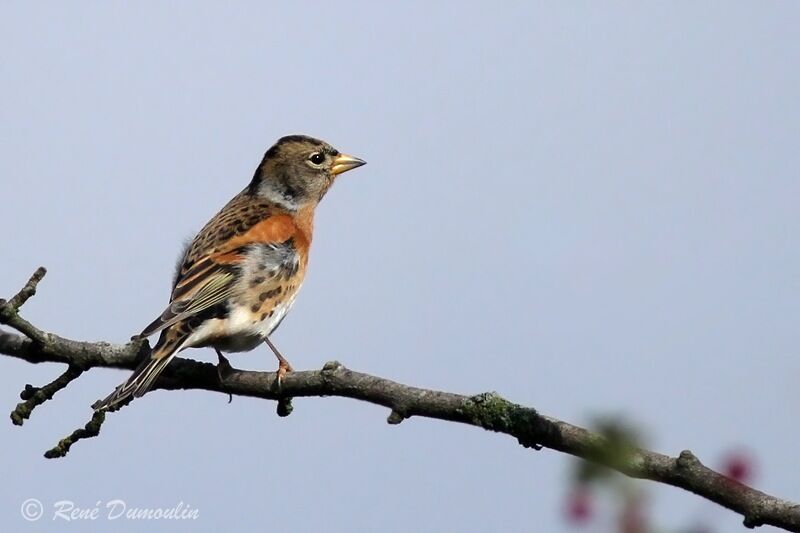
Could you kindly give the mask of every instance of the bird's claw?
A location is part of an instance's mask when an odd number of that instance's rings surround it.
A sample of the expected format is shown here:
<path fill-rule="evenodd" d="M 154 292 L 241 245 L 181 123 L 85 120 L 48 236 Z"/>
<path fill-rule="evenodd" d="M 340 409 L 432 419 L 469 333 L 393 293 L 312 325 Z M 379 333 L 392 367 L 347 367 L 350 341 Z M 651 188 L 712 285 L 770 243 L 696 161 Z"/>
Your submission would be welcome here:
<path fill-rule="evenodd" d="M 278 388 L 281 388 L 282 386 L 285 375 L 290 372 L 293 372 L 293 369 L 289 363 L 285 359 L 279 360 L 279 367 L 277 371 L 277 380 Z"/>
<path fill-rule="evenodd" d="M 221 352 L 217 350 L 218 362 L 217 369 L 218 377 L 220 382 L 224 382 L 227 377 L 232 373 L 234 369 L 230 364 L 227 358 L 223 356 Z"/>

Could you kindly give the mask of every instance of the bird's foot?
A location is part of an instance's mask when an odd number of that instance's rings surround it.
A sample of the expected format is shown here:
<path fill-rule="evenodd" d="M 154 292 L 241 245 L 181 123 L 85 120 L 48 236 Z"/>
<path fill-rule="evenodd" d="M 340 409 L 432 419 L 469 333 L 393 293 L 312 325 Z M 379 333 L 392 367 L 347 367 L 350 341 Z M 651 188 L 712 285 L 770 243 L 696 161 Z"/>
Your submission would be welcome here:
<path fill-rule="evenodd" d="M 293 369 L 289 362 L 286 360 L 277 348 L 271 341 L 268 336 L 267 338 L 266 336 L 265 341 L 278 360 L 279 362 L 279 367 L 277 371 L 277 380 L 278 388 L 281 388 L 283 379 L 288 372 L 293 372 Z"/>
<path fill-rule="evenodd" d="M 216 350 L 217 355 L 218 359 L 217 371 L 220 382 L 224 382 L 234 371 L 227 358 L 218 350 Z"/>
<path fill-rule="evenodd" d="M 288 361 L 281 357 L 279 360 L 279 366 L 277 372 L 277 381 L 279 389 L 282 386 L 283 380 L 286 374 L 294 371 L 292 367 L 288 362 Z"/>

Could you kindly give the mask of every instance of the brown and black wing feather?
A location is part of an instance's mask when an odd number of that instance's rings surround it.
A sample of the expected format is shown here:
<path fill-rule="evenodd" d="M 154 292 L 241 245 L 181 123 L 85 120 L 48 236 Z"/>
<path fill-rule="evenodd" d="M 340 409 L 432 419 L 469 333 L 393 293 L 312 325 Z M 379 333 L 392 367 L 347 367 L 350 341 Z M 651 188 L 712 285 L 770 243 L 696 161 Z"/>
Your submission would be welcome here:
<path fill-rule="evenodd" d="M 181 263 L 176 272 L 173 288 L 177 288 L 186 278 L 191 277 L 191 271 L 197 263 L 216 253 L 226 250 L 235 238 L 246 233 L 253 227 L 281 210 L 269 201 L 250 195 L 246 189 L 240 193 L 229 202 L 205 225 L 189 245 L 184 253 Z"/>

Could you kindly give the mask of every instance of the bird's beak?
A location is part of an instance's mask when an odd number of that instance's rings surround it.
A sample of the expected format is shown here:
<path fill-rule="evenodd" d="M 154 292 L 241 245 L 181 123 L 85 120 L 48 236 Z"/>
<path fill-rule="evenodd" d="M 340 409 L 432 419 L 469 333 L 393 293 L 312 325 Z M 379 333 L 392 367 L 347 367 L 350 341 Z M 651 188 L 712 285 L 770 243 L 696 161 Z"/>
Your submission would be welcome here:
<path fill-rule="evenodd" d="M 365 165 L 365 161 L 356 157 L 344 154 L 340 154 L 334 158 L 331 171 L 334 175 L 338 175 L 352 169 Z"/>

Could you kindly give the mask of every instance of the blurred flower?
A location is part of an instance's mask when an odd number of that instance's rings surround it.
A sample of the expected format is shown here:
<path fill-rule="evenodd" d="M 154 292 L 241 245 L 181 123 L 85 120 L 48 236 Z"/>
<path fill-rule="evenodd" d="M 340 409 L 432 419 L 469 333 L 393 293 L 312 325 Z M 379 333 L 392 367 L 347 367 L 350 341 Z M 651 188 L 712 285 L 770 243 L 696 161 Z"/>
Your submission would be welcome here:
<path fill-rule="evenodd" d="M 566 516 L 568 521 L 575 524 L 586 524 L 592 517 L 593 508 L 592 496 L 589 487 L 584 484 L 579 484 L 572 490 L 567 499 L 566 512 Z"/>
<path fill-rule="evenodd" d="M 754 476 L 754 461 L 752 455 L 744 451 L 739 450 L 726 454 L 723 459 L 721 472 L 731 479 L 744 484 L 751 482 Z"/>

